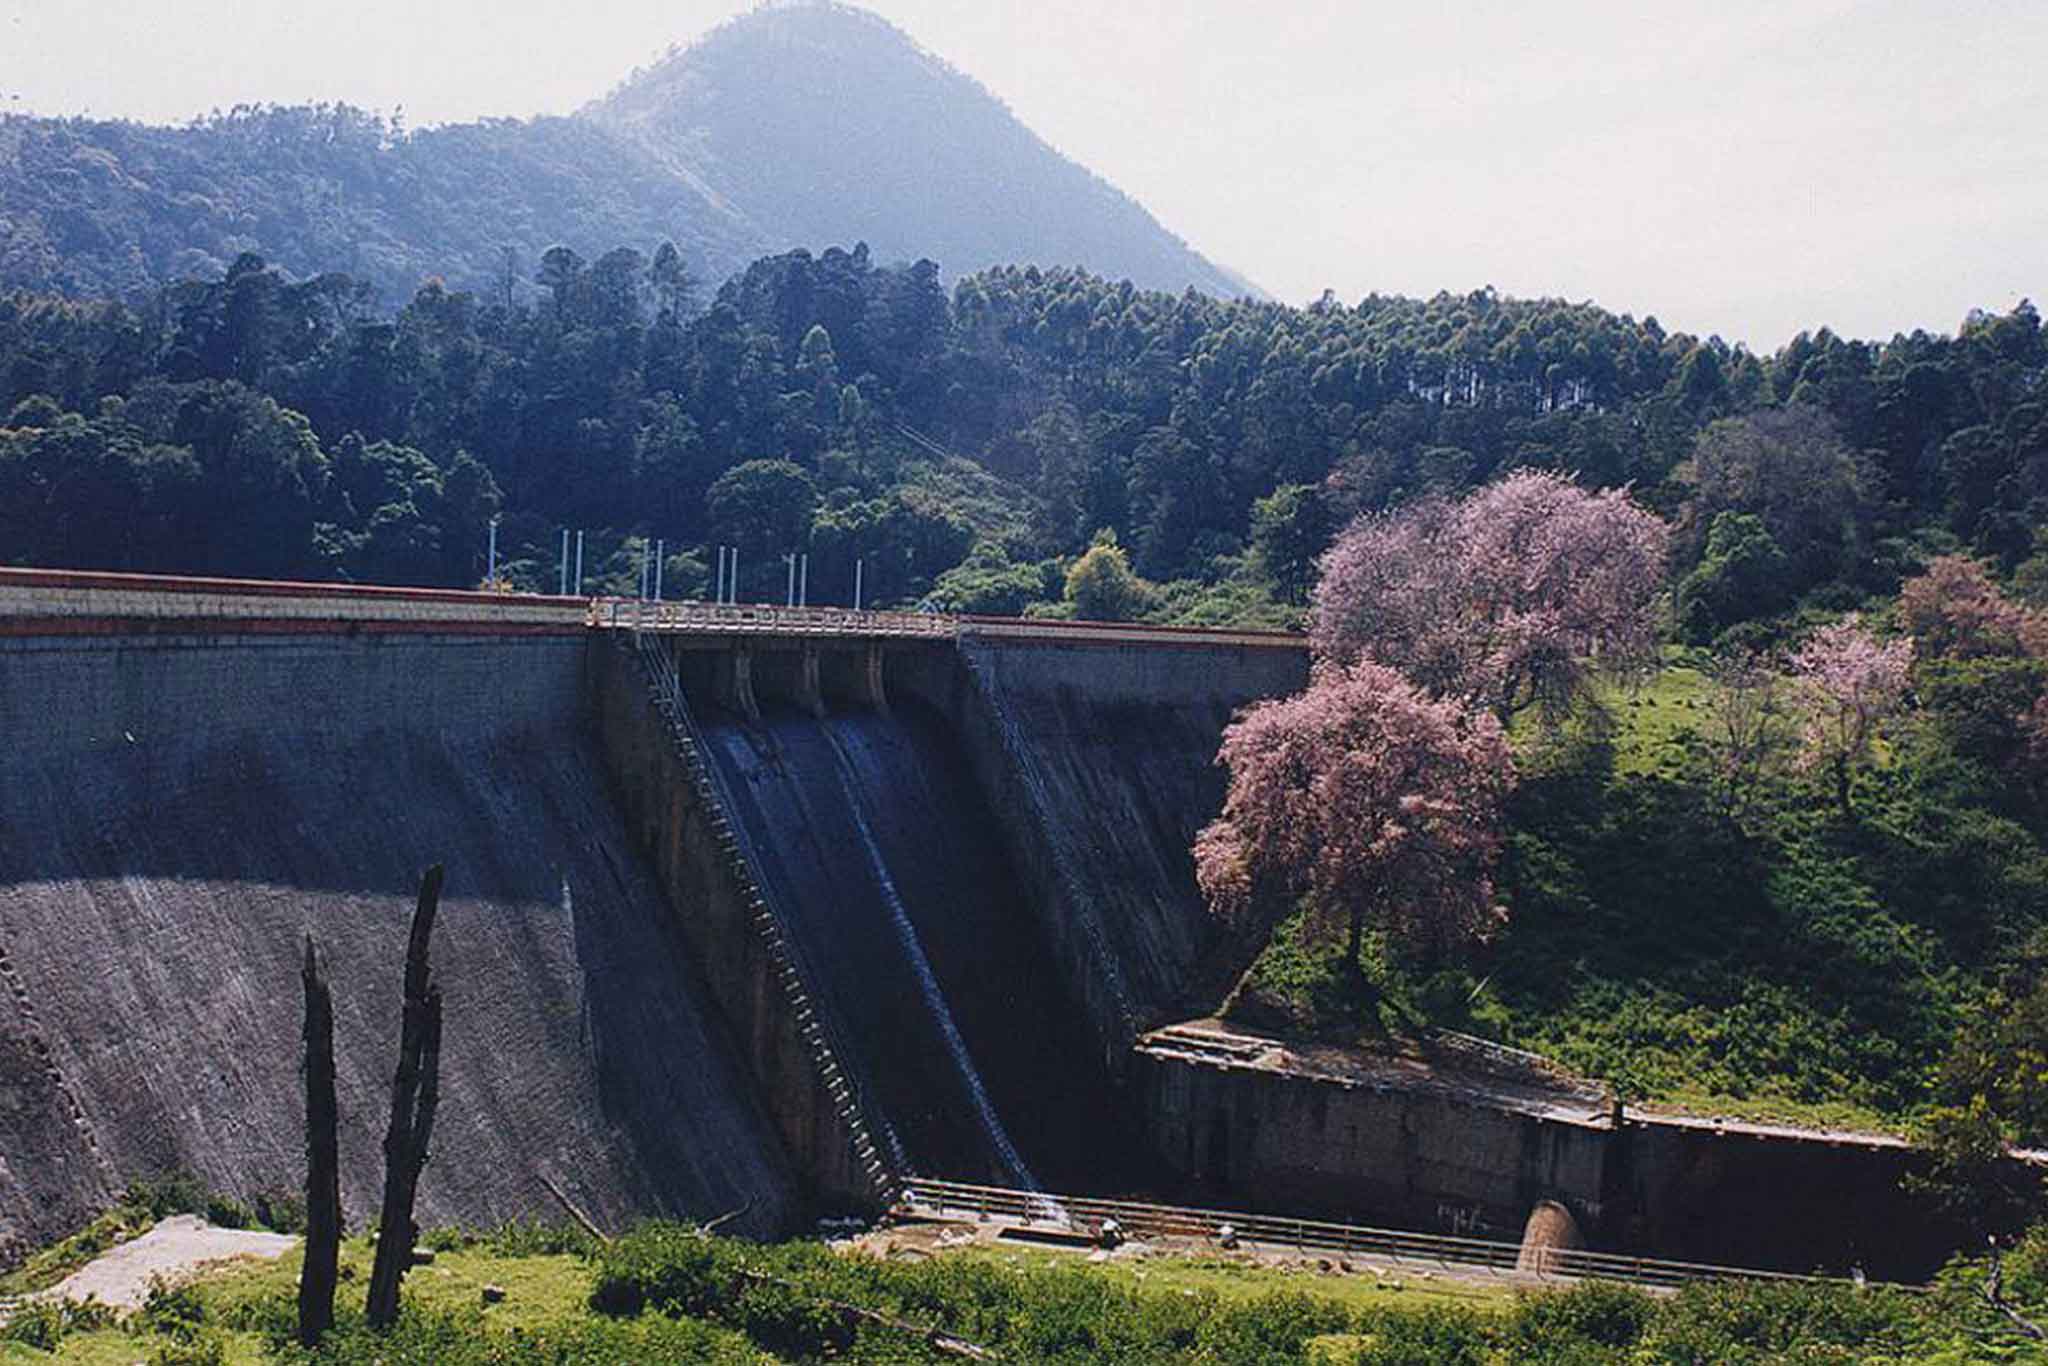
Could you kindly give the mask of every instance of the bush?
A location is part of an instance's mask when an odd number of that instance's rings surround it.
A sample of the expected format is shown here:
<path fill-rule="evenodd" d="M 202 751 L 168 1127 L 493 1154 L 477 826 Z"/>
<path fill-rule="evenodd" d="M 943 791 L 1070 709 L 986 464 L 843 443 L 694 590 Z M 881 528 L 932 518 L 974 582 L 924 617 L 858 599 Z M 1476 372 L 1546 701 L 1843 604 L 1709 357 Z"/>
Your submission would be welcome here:
<path fill-rule="evenodd" d="M 11 1343 L 54 1353 L 71 1332 L 88 1332 L 111 1325 L 116 1320 L 113 1310 L 94 1299 L 78 1303 L 35 1300 L 17 1307 L 8 1321 L 0 1327 L 0 1344 Z"/>
<path fill-rule="evenodd" d="M 700 1322 L 659 1318 L 636 1321 L 570 1319 L 502 1334 L 487 1332 L 475 1312 L 436 1312 L 408 1304 L 389 1333 L 372 1333 L 358 1315 L 348 1315 L 315 1351 L 306 1352 L 285 1342 L 273 1343 L 273 1350 L 287 1360 L 347 1366 L 541 1366 L 611 1366 L 624 1362 L 685 1362 L 709 1366 L 758 1366 L 761 1358 L 740 1335 Z"/>
<path fill-rule="evenodd" d="M 479 1235 L 475 1242 L 495 1254 L 503 1256 L 529 1256 L 572 1255 L 588 1259 L 595 1256 L 602 1244 L 587 1231 L 575 1224 L 509 1220 Z"/>
<path fill-rule="evenodd" d="M 158 1344 L 149 1357 L 150 1366 L 226 1366 L 230 1359 L 225 1340 L 215 1333 L 202 1333 L 189 1339 L 175 1340 Z"/>
<path fill-rule="evenodd" d="M 138 1321 L 150 1331 L 185 1340 L 195 1339 L 208 1320 L 207 1306 L 197 1287 L 189 1284 L 175 1286 L 160 1277 L 153 1277 Z"/>
<path fill-rule="evenodd" d="M 146 1212 L 152 1219 L 161 1219 L 178 1214 L 205 1214 L 212 1199 L 210 1191 L 199 1177 L 189 1171 L 175 1170 L 131 1182 L 123 1198 L 124 1204 Z"/>
<path fill-rule="evenodd" d="M 253 1202 L 256 1221 L 270 1230 L 286 1235 L 301 1235 L 307 1230 L 306 1211 L 303 1197 L 293 1193 L 265 1191 L 257 1194 Z"/>
<path fill-rule="evenodd" d="M 1657 1304 L 1648 1294 L 1635 1288 L 1592 1281 L 1565 1291 L 1523 1296 L 1519 1301 L 1508 1337 L 1517 1360 L 1559 1363 L 1582 1360 L 1591 1348 L 1613 1349 L 1634 1347 L 1655 1316 Z"/>

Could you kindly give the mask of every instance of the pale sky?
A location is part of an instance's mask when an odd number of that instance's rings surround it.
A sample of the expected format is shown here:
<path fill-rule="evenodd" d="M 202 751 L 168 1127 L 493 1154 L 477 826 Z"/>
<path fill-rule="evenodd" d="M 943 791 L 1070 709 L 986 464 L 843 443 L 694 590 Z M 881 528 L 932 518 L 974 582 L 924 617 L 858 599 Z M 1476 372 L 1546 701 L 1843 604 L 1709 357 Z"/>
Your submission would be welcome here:
<path fill-rule="evenodd" d="M 1918 327 L 1951 332 L 1966 311 L 2048 294 L 2048 0 L 1465 0 L 1458 4 L 1261 0 L 873 0 L 871 7 L 990 89 L 1046 140 L 1130 193 L 1198 249 L 1286 300 L 1477 289 L 1581 299 L 1770 351 L 1803 326 L 1873 337 Z M 427 123 L 571 111 L 668 47 L 749 6 L 733 0 L 351 0 L 0 0 L 0 109 L 176 121 L 232 103 L 341 100 Z"/>

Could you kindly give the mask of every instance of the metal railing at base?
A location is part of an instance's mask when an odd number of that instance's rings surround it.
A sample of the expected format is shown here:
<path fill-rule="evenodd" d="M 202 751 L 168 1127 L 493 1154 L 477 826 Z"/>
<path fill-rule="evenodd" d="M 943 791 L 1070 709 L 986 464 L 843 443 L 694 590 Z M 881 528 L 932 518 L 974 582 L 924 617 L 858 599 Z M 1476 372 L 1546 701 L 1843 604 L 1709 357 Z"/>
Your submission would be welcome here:
<path fill-rule="evenodd" d="M 897 1212 L 936 1218 L 969 1217 L 1044 1226 L 1043 1211 L 1055 1207 L 1064 1218 L 1063 1227 L 1093 1232 L 1113 1218 L 1126 1238 L 1167 1237 L 1219 1240 L 1226 1224 L 1241 1243 L 1313 1253 L 1334 1254 L 1453 1273 L 1481 1273 L 1565 1280 L 1601 1279 L 1664 1289 L 1695 1281 L 1734 1280 L 1853 1284 L 1849 1277 L 1798 1274 L 1575 1249 L 1543 1248 L 1528 1255 L 1515 1243 L 1280 1216 L 1163 1205 L 1136 1201 L 1038 1193 L 907 1176 L 897 1194 Z M 1924 1287 L 1894 1286 L 1914 1292 Z"/>

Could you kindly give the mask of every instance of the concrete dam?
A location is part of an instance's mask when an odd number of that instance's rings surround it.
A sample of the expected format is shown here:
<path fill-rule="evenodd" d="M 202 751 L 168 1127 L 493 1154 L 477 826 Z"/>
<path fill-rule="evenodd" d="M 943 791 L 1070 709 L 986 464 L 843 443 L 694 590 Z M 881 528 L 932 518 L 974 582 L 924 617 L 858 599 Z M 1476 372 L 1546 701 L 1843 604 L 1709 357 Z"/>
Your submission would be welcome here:
<path fill-rule="evenodd" d="M 1202 946 L 1205 926 L 1185 866 L 1161 880 L 1221 793 L 1210 763 L 1222 717 L 1252 697 L 1299 684 L 1301 650 L 1184 644 L 1206 670 L 1204 738 L 1181 754 L 1180 788 L 1158 784 L 1159 754 L 1103 780 L 1147 791 L 1146 827 L 1169 842 L 1121 878 L 1110 807 L 1059 861 L 1005 839 L 986 767 L 1010 761 L 957 740 L 954 709 L 981 695 L 952 640 L 892 644 L 876 669 L 899 696 L 812 713 L 763 666 L 759 719 L 687 686 L 723 804 L 698 810 L 641 660 L 618 632 L 591 630 L 583 603 L 218 584 L 0 572 L 0 986 L 0 1247 L 13 1253 L 82 1224 L 140 1175 L 183 1167 L 239 1198 L 296 1190 L 302 1178 L 297 969 L 304 934 L 317 939 L 336 989 L 345 1207 L 361 1219 L 375 1195 L 405 921 L 420 868 L 444 862 L 448 889 L 434 953 L 450 999 L 441 1125 L 422 1195 L 422 1220 L 478 1222 L 576 1209 L 610 1227 L 647 1213 L 727 1214 L 762 1235 L 791 1229 L 819 1209 L 872 1203 L 876 1172 L 911 1167 L 974 1179 L 1096 1184 L 1136 1157 L 1136 1135 L 1119 1142 L 1109 1063 L 1131 1036 L 1087 1001 L 1163 1019 L 1165 987 Z M 1114 715 L 1090 716 L 1085 674 L 1062 666 L 1071 729 L 1032 737 L 1045 774 L 1071 773 Z M 1108 906 L 1141 908 L 1145 932 L 1120 938 L 1100 922 L 1048 936 L 1035 897 L 1047 880 Z M 1026 660 L 1042 647 L 1025 640 L 987 649 Z M 752 917 L 748 896 L 772 903 L 772 933 Z M 1120 962 L 1076 956 L 1083 945 L 1123 950 Z"/>
<path fill-rule="evenodd" d="M 220 582 L 0 570 L 0 1220 L 0 1262 L 85 1222 L 136 1176 L 182 1167 L 243 1200 L 302 1181 L 297 969 L 304 935 L 318 940 L 336 992 L 344 1206 L 360 1222 L 377 1192 L 406 919 L 420 868 L 445 863 L 448 888 L 433 953 L 449 1002 L 440 1127 L 420 1195 L 424 1224 L 580 1214 L 613 1229 L 643 1215 L 734 1216 L 737 1229 L 773 1237 L 832 1210 L 874 1212 L 909 1174 L 1072 1193 L 1151 1195 L 1511 1238 L 1536 1199 L 1567 1202 L 1598 1247 L 1804 1270 L 1865 1254 L 1897 1226 L 1904 1148 L 1621 1115 L 1597 1087 L 1495 1075 L 1499 1057 L 1447 1057 L 1436 1075 L 1373 1072 L 1191 1021 L 1214 1008 L 1241 953 L 1203 912 L 1187 848 L 1223 796 L 1215 747 L 1238 707 L 1302 687 L 1308 662 L 1298 640 L 1267 635 Z M 1891 1274 L 1912 1274 L 1933 1252 L 1916 1246 Z"/>

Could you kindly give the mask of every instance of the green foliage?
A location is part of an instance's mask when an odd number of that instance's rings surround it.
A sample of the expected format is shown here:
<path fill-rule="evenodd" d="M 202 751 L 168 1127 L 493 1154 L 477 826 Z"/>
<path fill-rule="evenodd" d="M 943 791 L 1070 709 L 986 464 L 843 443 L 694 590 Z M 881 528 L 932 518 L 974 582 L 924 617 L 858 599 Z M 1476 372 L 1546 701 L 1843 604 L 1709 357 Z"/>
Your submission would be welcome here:
<path fill-rule="evenodd" d="M 1760 517 L 1735 511 L 1721 511 L 1714 518 L 1700 563 L 1678 584 L 1678 630 L 1687 641 L 1703 645 L 1730 625 L 1776 614 L 1789 602 L 1789 562 Z"/>
<path fill-rule="evenodd" d="M 95 1301 L 79 1303 L 38 1300 L 15 1307 L 4 1324 L 0 1324 L 0 1344 L 14 1344 L 51 1353 L 59 1351 L 66 1337 L 74 1333 L 92 1332 L 113 1322 L 113 1310 Z"/>
<path fill-rule="evenodd" d="M 1070 268 L 996 267 L 960 279 L 949 301 L 933 262 L 878 267 L 862 247 L 764 257 L 724 284 L 702 313 L 681 305 L 693 249 L 643 254 L 567 236 L 520 251 L 506 292 L 495 243 L 480 252 L 483 278 L 429 284 L 380 313 L 357 282 L 331 274 L 294 280 L 255 257 L 196 254 L 160 296 L 131 306 L 0 297 L 0 558 L 11 562 L 475 585 L 483 575 L 485 528 L 498 515 L 501 574 L 521 590 L 553 587 L 561 527 L 584 529 L 592 584 L 634 592 L 638 565 L 611 565 L 623 546 L 659 537 L 672 547 L 670 595 L 705 591 L 716 544 L 742 544 L 742 596 L 781 600 L 783 553 L 810 550 L 812 602 L 850 602 L 855 558 L 864 561 L 866 599 L 1087 615 L 1031 567 L 1086 558 L 1097 529 L 1112 528 L 1133 572 L 1165 586 L 1159 598 L 1112 593 L 1119 614 L 1193 624 L 1289 624 L 1327 538 L 1350 517 L 1431 491 L 1458 492 L 1522 466 L 1574 470 L 1589 488 L 1625 485 L 1684 527 L 1682 626 L 1694 639 L 1751 627 L 1798 591 L 1843 608 L 1882 590 L 1958 534 L 2005 543 L 2035 504 L 2048 431 L 2020 379 L 2048 362 L 2033 309 L 1975 320 L 1957 336 L 1864 344 L 1817 333 L 1761 359 L 1582 305 L 1475 294 L 1289 306 L 1146 291 Z M 272 130 L 399 161 L 460 142 L 495 147 L 504 130 L 401 135 L 347 111 L 242 111 L 210 132 L 253 154 Z M 48 137 L 76 151 L 112 132 L 84 125 Z M 126 133 L 122 156 L 156 135 Z"/>
<path fill-rule="evenodd" d="M 1157 602 L 1156 590 L 1133 572 L 1128 558 L 1111 531 L 1104 531 L 1066 572 L 1064 595 L 1079 619 L 1116 622 L 1136 620 Z"/>
<path fill-rule="evenodd" d="M 1061 581 L 1056 562 L 1014 563 L 1001 544 L 981 539 L 963 562 L 940 575 L 926 601 L 940 611 L 1020 617 L 1032 603 L 1057 595 Z"/>

